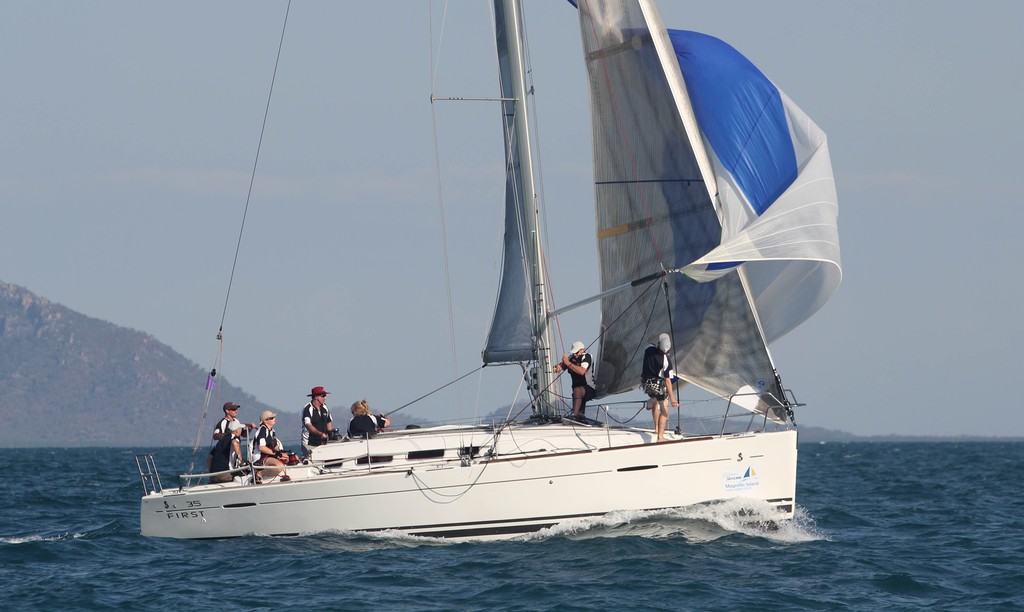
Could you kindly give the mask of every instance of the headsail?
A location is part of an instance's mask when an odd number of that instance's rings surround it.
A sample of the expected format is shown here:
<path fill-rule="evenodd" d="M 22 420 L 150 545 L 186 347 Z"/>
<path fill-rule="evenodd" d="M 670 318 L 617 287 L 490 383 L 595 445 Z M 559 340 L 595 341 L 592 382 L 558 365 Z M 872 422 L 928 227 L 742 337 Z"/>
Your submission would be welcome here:
<path fill-rule="evenodd" d="M 840 278 L 835 192 L 824 134 L 740 54 L 717 39 L 691 33 L 668 33 L 652 3 L 642 0 L 580 0 L 579 11 L 585 57 L 590 77 L 598 241 L 603 291 L 664 272 L 663 282 L 645 282 L 602 298 L 602 342 L 597 384 L 600 395 L 624 392 L 637 386 L 644 346 L 664 330 L 673 332 L 677 371 L 686 380 L 724 397 L 734 396 L 744 406 L 764 413 L 783 396 L 766 344 L 810 317 L 837 287 Z"/>
<path fill-rule="evenodd" d="M 683 270 L 694 279 L 716 278 L 738 262 L 746 262 L 744 270 L 766 339 L 770 342 L 799 325 L 823 305 L 839 285 L 841 274 L 837 221 L 837 199 L 825 134 L 785 94 L 777 89 L 750 61 L 721 40 L 695 32 L 668 31 L 691 96 L 693 107 L 714 164 L 719 200 L 724 214 L 722 244 Z"/>

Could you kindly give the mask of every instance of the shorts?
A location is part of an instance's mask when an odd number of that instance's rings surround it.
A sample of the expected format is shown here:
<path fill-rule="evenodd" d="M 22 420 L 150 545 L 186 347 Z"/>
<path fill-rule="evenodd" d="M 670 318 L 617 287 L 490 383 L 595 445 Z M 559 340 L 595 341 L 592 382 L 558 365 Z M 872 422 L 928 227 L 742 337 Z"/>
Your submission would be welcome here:
<path fill-rule="evenodd" d="M 664 378 L 651 378 L 649 379 L 643 379 L 640 387 L 648 396 L 659 401 L 664 401 L 667 397 L 667 389 Z"/>

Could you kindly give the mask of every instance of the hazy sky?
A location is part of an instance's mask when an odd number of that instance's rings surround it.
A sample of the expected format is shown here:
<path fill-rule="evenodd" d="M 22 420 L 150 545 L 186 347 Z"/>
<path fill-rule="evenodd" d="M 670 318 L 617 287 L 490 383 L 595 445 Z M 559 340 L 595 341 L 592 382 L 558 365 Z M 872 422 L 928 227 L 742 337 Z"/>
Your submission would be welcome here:
<path fill-rule="evenodd" d="M 838 292 L 816 317 L 771 347 L 784 383 L 808 406 L 798 412 L 798 422 L 858 433 L 1024 435 L 1019 385 L 1024 361 L 1019 233 L 1023 223 L 1021 173 L 1024 3 L 938 1 L 782 2 L 662 2 L 667 26 L 722 37 L 750 58 L 828 133 L 838 192 L 844 280 Z M 299 411 L 311 386 L 325 385 L 336 409 L 366 397 L 375 409 L 391 410 L 477 367 L 496 292 L 503 180 L 498 106 L 486 102 L 430 103 L 429 96 L 492 97 L 497 91 L 489 2 L 453 2 L 444 20 L 441 2 L 328 2 L 297 0 L 292 5 L 225 324 L 224 376 L 278 409 Z M 287 2 L 0 1 L 0 277 L 87 315 L 149 333 L 207 369 L 211 365 Z M 554 0 L 526 0 L 553 289 L 559 306 L 597 292 L 588 110 L 576 15 L 570 4 Z M 514 399 L 518 368 L 495 368 L 468 378 L 459 393 L 443 392 L 407 410 L 433 420 L 487 412 Z M 593 307 L 562 318 L 559 342 L 594 341 L 599 314 Z M 434 132 L 435 117 L 455 321 L 454 354 L 446 296 Z"/>

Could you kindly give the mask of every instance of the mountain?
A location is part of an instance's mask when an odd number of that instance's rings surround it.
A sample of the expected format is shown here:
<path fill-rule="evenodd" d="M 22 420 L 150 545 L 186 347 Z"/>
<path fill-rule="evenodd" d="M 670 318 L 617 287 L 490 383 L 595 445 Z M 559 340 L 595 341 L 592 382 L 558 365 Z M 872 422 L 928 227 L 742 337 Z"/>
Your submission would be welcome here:
<path fill-rule="evenodd" d="M 80 314 L 15 285 L 0 280 L 0 448 L 99 446 L 146 448 L 167 446 L 192 447 L 199 431 L 201 448 L 207 447 L 215 423 L 222 417 L 221 403 L 231 400 L 242 405 L 241 420 L 254 423 L 267 405 L 218 376 L 218 383 L 203 421 L 207 371 L 149 335 Z M 934 437 L 897 435 L 866 437 L 804 424 L 800 429 L 800 443 L 871 441 L 950 441 L 1007 440 L 1003 438 L 967 437 Z M 298 450 L 299 406 L 293 410 L 278 411 L 278 435 L 290 450 Z M 412 422 L 426 426 L 429 421 L 394 414 L 391 427 L 402 428 Z M 335 427 L 346 428 L 349 411 L 334 406 Z M 495 423 L 509 414 L 509 406 L 501 406 L 489 415 Z"/>
<path fill-rule="evenodd" d="M 89 446 L 149 447 L 154 446 L 192 446 L 201 423 L 205 430 L 201 438 L 204 448 L 217 421 L 222 417 L 221 403 L 230 400 L 243 405 L 239 417 L 248 422 L 257 421 L 260 412 L 269 407 L 220 378 L 205 420 L 202 424 L 207 371 L 149 335 L 92 318 L 46 300 L 21 287 L 0 281 L 0 423 L 0 447 Z M 286 443 L 298 434 L 298 413 L 291 415 L 282 414 L 278 426 Z"/>

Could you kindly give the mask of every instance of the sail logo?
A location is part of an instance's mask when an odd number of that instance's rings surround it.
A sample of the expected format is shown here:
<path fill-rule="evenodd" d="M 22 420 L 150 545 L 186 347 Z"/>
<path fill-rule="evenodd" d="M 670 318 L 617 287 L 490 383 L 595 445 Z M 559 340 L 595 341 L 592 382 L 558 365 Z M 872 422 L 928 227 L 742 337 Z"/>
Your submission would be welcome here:
<path fill-rule="evenodd" d="M 724 489 L 728 492 L 736 492 L 753 490 L 760 486 L 760 479 L 756 471 L 753 467 L 749 466 L 742 472 L 729 472 L 723 473 L 723 481 Z"/>

